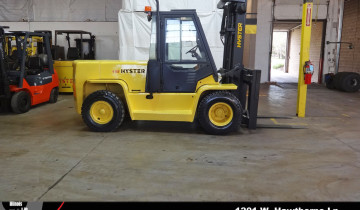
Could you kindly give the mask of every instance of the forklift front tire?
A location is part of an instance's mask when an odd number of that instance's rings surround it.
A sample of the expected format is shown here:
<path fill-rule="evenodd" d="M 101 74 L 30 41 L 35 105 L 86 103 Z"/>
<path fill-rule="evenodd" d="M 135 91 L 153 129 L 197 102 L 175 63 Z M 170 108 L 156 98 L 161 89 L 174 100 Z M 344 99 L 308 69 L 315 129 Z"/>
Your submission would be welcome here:
<path fill-rule="evenodd" d="M 59 89 L 60 88 L 56 87 L 52 89 L 49 100 L 49 103 L 56 103 L 58 99 L 59 91 Z"/>
<path fill-rule="evenodd" d="M 198 110 L 198 117 L 200 124 L 207 133 L 214 135 L 222 135 L 227 134 L 238 129 L 241 125 L 242 111 L 241 103 L 232 93 L 224 91 L 219 91 L 210 94 L 201 100 Z"/>
<path fill-rule="evenodd" d="M 14 94 L 11 99 L 11 107 L 14 113 L 20 114 L 25 113 L 29 111 L 31 106 L 31 98 L 28 92 L 24 91 L 21 91 Z"/>
<path fill-rule="evenodd" d="M 102 91 L 97 91 L 89 95 L 85 100 L 82 106 L 82 116 L 83 120 L 92 131 L 99 132 L 111 132 L 117 129 L 122 123 L 124 119 L 125 111 L 124 106 L 122 102 L 118 96 L 113 93 L 109 91 L 101 90 Z"/>

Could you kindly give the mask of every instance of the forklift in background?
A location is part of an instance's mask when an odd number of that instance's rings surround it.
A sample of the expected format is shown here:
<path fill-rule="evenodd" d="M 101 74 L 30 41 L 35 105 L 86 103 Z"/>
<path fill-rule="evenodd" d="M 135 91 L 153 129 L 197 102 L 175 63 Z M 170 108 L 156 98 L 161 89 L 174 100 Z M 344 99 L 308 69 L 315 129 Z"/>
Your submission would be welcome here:
<path fill-rule="evenodd" d="M 43 54 L 44 45 L 42 37 L 38 37 L 34 36 L 30 38 L 28 38 L 27 43 L 26 51 L 28 56 L 33 56 L 41 54 Z M 17 56 L 17 52 L 16 38 L 14 35 L 8 34 L 5 37 L 4 45 L 4 49 L 5 55 L 9 56 L 13 56 L 15 57 Z M 45 33 L 49 34 L 50 48 L 52 49 L 52 31 L 38 30 L 33 32 L 38 33 Z"/>
<path fill-rule="evenodd" d="M 55 60 L 54 65 L 59 75 L 60 82 L 59 89 L 59 93 L 73 93 L 73 61 L 78 59 L 83 60 L 95 60 L 95 36 L 91 33 L 86 31 L 76 30 L 55 30 L 55 36 L 54 59 Z M 65 57 L 65 47 L 58 46 L 58 36 L 60 36 L 64 34 L 67 42 L 67 53 Z M 73 38 L 73 42 L 75 42 L 75 46 L 71 44 L 72 42 L 71 38 Z"/>
<path fill-rule="evenodd" d="M 45 33 L 28 32 L 18 31 L 4 32 L 6 27 L 0 27 L 0 97 L 1 105 L 0 109 L 3 111 L 8 111 L 10 107 L 14 113 L 25 113 L 33 106 L 45 102 L 56 103 L 58 96 L 58 77 L 56 72 L 53 67 L 53 63 L 50 46 L 49 35 Z M 37 52 L 42 52 L 39 54 L 29 56 L 28 49 L 30 48 L 29 44 L 33 38 L 36 39 L 42 39 L 43 47 L 37 46 Z M 15 37 L 16 49 L 10 54 L 6 54 L 5 50 L 7 37 Z"/>
<path fill-rule="evenodd" d="M 150 46 L 150 58 L 148 62 L 136 61 L 74 61 L 74 98 L 77 112 L 82 115 L 83 120 L 90 129 L 97 132 L 107 132 L 116 130 L 123 122 L 125 112 L 129 113 L 132 120 L 171 121 L 192 122 L 197 119 L 205 131 L 210 134 L 221 135 L 237 130 L 242 123 L 250 129 L 256 129 L 261 70 L 245 69 L 243 63 L 243 57 L 247 0 L 221 0 L 217 7 L 224 10 L 220 34 L 224 43 L 224 59 L 222 68 L 217 70 L 204 32 L 198 16 L 195 10 L 174 10 L 167 12 L 159 12 L 159 1 L 157 0 L 157 12 L 152 12 L 149 6 L 145 10 L 148 14 L 148 20 L 152 22 L 152 30 Z"/>
<path fill-rule="evenodd" d="M 43 54 L 44 48 L 44 39 L 42 37 L 38 37 L 37 40 L 35 36 L 35 39 L 31 39 L 36 41 L 36 45 L 32 44 L 32 46 L 36 47 L 35 52 L 36 50 L 36 54 Z M 46 30 L 36 30 L 33 32 L 38 33 L 43 33 L 48 34 L 50 47 L 51 51 L 51 53 L 53 52 L 53 48 L 52 35 L 52 31 Z M 54 57 L 53 55 L 52 53 L 52 57 Z"/>

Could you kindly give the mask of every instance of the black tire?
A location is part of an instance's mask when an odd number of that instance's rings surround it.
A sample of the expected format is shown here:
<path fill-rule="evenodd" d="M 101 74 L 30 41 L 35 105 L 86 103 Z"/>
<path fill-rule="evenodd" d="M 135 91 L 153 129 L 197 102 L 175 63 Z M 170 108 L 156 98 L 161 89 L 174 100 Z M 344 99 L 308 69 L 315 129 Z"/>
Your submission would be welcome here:
<path fill-rule="evenodd" d="M 224 91 L 218 91 L 210 94 L 206 96 L 201 100 L 198 110 L 197 116 L 200 124 L 205 131 L 210 134 L 215 135 L 223 135 L 235 131 L 240 127 L 242 118 L 242 109 L 240 101 L 232 93 Z M 209 115 L 210 109 L 213 105 L 219 103 L 224 103 L 231 107 L 233 115 L 231 121 L 227 124 L 223 126 L 219 126 L 214 124 L 210 119 Z"/>
<path fill-rule="evenodd" d="M 356 73 L 350 72 L 341 77 L 341 90 L 345 91 L 346 92 L 355 92 L 359 90 L 360 88 L 360 75 Z"/>
<path fill-rule="evenodd" d="M 335 89 L 334 76 L 333 74 L 330 74 L 325 76 L 326 87 L 329 89 Z"/>
<path fill-rule="evenodd" d="M 25 113 L 29 111 L 31 106 L 31 98 L 28 92 L 24 91 L 21 91 L 14 94 L 11 99 L 11 107 L 14 113 L 21 114 L 21 113 Z"/>
<path fill-rule="evenodd" d="M 342 87 L 342 81 L 341 83 L 343 76 L 344 76 L 348 74 L 348 72 L 341 72 L 337 73 L 334 77 L 334 82 L 333 80 L 334 86 L 337 90 L 343 90 Z"/>
<path fill-rule="evenodd" d="M 58 99 L 59 93 L 59 89 L 60 88 L 56 87 L 52 89 L 49 100 L 49 103 L 56 103 Z"/>
<path fill-rule="evenodd" d="M 85 100 L 82 106 L 82 116 L 83 120 L 88 127 L 93 131 L 98 132 L 111 132 L 117 129 L 122 123 L 124 119 L 125 111 L 124 106 L 122 102 L 118 96 L 113 93 L 109 91 L 101 90 L 102 91 L 97 91 L 89 95 Z M 104 101 L 111 106 L 113 113 L 111 120 L 105 124 L 102 124 L 95 121 L 91 115 L 90 111 L 93 104 L 100 101 Z"/>

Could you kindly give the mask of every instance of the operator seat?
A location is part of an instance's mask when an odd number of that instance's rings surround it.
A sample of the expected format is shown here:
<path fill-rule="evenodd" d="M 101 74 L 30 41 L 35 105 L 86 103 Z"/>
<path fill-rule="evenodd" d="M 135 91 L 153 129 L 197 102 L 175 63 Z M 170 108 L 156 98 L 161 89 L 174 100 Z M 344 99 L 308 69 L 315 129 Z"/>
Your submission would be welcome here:
<path fill-rule="evenodd" d="M 48 59 L 48 55 L 46 54 L 39 54 L 38 56 L 40 59 L 43 67 L 48 67 L 49 64 L 48 61 L 49 63 Z"/>
<path fill-rule="evenodd" d="M 79 50 L 79 49 L 75 47 L 69 47 L 68 49 L 67 58 L 70 60 L 76 60 L 80 58 L 79 53 L 80 55 Z"/>
<path fill-rule="evenodd" d="M 29 56 L 27 64 L 28 70 L 27 68 L 28 73 L 32 74 L 36 74 L 44 70 L 45 69 L 43 68 L 48 66 L 48 55 L 46 54 L 39 54 L 38 56 L 30 57 Z M 37 72 L 33 73 L 31 73 L 35 71 Z"/>
<path fill-rule="evenodd" d="M 30 57 L 28 58 L 27 67 L 26 71 L 27 75 L 35 75 L 39 73 L 43 70 L 43 65 L 42 61 L 40 57 L 36 56 L 37 57 Z"/>

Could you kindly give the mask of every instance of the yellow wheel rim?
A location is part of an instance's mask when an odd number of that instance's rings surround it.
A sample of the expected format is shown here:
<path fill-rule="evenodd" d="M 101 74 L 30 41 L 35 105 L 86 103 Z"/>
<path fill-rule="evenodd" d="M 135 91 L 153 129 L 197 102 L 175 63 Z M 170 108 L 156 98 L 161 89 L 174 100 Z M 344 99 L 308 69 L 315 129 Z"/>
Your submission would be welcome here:
<path fill-rule="evenodd" d="M 90 115 L 93 121 L 99 124 L 106 124 L 110 122 L 113 119 L 114 111 L 112 107 L 108 102 L 104 101 L 98 101 L 94 103 L 93 103 L 90 109 Z"/>
<path fill-rule="evenodd" d="M 212 123 L 217 126 L 225 126 L 229 124 L 232 121 L 233 117 L 233 111 L 230 105 L 221 102 L 215 104 L 210 107 L 208 115 L 209 115 L 209 118 Z"/>

